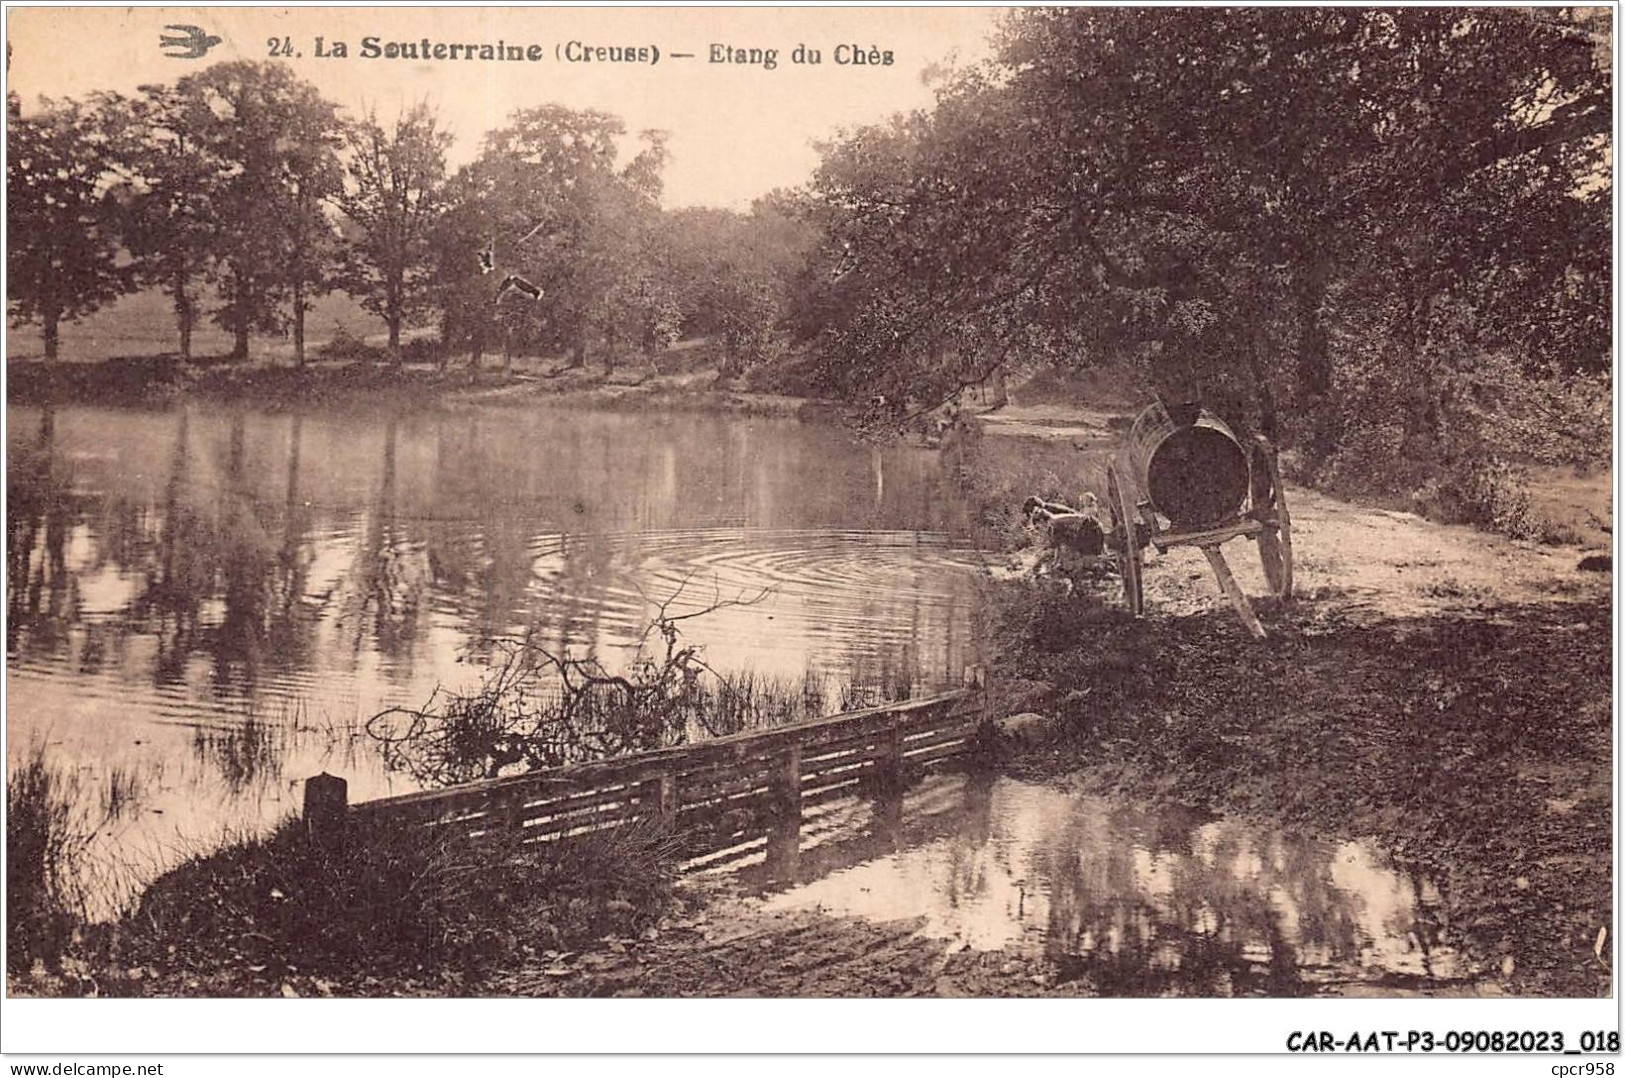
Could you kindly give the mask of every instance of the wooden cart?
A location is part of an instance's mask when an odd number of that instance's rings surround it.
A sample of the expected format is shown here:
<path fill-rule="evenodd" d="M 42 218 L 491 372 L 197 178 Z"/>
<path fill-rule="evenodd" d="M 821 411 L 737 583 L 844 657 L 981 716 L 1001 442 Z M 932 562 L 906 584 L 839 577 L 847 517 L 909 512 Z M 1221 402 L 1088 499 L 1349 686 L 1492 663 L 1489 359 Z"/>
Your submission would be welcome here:
<path fill-rule="evenodd" d="M 1196 546 L 1203 550 L 1223 592 L 1250 633 L 1259 639 L 1267 635 L 1224 558 L 1220 545 L 1239 536 L 1255 540 L 1272 594 L 1290 600 L 1293 588 L 1291 524 L 1275 450 L 1261 435 L 1244 445 L 1221 420 L 1191 404 L 1172 412 L 1159 403 L 1142 413 L 1131 428 L 1127 470 L 1134 476 L 1137 498 L 1118 458 L 1107 465 L 1107 500 L 1112 526 L 1106 542 L 1118 565 L 1127 606 L 1136 617 L 1143 613 L 1144 550 L 1153 545 L 1160 553 L 1177 546 Z"/>

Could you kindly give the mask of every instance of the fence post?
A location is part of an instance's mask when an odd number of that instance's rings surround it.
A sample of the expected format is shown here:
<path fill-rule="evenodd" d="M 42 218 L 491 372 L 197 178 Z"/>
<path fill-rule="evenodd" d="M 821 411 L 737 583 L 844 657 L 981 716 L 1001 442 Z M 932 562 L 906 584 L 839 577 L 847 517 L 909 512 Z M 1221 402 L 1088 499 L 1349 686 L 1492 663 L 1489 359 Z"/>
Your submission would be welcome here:
<path fill-rule="evenodd" d="M 872 807 L 872 824 L 874 836 L 883 851 L 895 852 L 901 848 L 903 793 L 900 785 L 887 789 L 883 789 L 874 801 Z"/>
<path fill-rule="evenodd" d="M 307 838 L 318 845 L 334 849 L 342 849 L 348 813 L 347 780 L 324 772 L 305 781 L 302 818 L 305 826 Z"/>
<path fill-rule="evenodd" d="M 502 792 L 492 813 L 493 821 L 500 819 L 503 830 L 521 839 L 524 831 L 524 809 L 528 796 L 522 788 L 516 785 Z"/>
<path fill-rule="evenodd" d="M 903 732 L 900 723 L 893 718 L 891 725 L 880 735 L 878 750 L 875 760 L 874 789 L 878 796 L 888 797 L 897 793 L 902 788 Z"/>
<path fill-rule="evenodd" d="M 655 820 L 664 828 L 675 827 L 680 806 L 676 775 L 667 771 L 648 781 L 649 791 L 648 796 L 653 803 Z"/>
<path fill-rule="evenodd" d="M 979 720 L 985 724 L 991 717 L 989 713 L 989 698 L 986 667 L 981 663 L 965 666 L 963 677 L 964 688 L 970 691 L 980 712 Z"/>
<path fill-rule="evenodd" d="M 793 744 L 775 757 L 769 776 L 769 784 L 772 791 L 773 811 L 781 820 L 793 820 L 799 822 L 801 811 L 801 745 Z"/>
<path fill-rule="evenodd" d="M 768 769 L 769 804 L 765 814 L 767 827 L 764 868 L 769 879 L 787 882 L 795 878 L 799 861 L 802 802 L 801 779 L 801 744 L 793 744 L 771 758 Z"/>

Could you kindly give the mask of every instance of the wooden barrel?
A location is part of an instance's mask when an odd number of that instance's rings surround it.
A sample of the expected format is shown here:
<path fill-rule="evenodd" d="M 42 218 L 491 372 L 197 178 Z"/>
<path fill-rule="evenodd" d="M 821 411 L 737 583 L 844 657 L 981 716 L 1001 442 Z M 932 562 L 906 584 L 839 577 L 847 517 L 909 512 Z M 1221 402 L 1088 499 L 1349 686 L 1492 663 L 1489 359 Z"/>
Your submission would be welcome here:
<path fill-rule="evenodd" d="M 1245 506 L 1250 483 L 1247 454 L 1230 428 L 1216 416 L 1192 404 L 1174 410 L 1174 415 L 1159 402 L 1144 410 L 1134 422 L 1130 432 L 1130 455 L 1140 488 L 1153 507 L 1178 530 L 1214 525 L 1239 514 Z"/>

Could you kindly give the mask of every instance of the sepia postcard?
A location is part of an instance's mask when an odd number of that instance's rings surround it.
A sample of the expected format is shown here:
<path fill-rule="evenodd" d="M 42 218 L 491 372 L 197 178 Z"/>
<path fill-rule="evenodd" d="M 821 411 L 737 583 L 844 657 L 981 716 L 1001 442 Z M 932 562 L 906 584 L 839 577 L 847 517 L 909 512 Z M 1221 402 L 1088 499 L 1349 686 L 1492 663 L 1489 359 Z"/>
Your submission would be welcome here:
<path fill-rule="evenodd" d="M 1613 580 L 1613 9 L 1541 6 L 904 8 L 11 7 L 6 10 L 6 987 L 8 1052 L 696 1050 L 704 1030 L 664 1009 L 627 1044 L 616 999 L 1019 1000 L 999 1021 L 853 1026 L 795 1050 L 1225 1052 L 1447 1057 L 1618 1053 Z M 187 1001 L 465 1000 L 504 1019 L 478 1049 L 429 1023 L 342 1024 L 323 1003 L 292 1044 L 269 1002 L 215 1024 Z M 777 1018 L 709 1050 L 763 1050 Z"/>

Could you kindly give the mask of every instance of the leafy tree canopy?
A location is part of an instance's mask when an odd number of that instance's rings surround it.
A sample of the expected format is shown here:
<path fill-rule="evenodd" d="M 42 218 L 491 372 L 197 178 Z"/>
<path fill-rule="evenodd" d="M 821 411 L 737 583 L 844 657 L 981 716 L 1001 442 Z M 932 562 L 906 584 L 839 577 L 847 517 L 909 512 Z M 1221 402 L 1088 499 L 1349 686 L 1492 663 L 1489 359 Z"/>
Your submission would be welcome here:
<path fill-rule="evenodd" d="M 826 238 L 800 325 L 821 346 L 826 384 L 854 395 L 878 391 L 890 410 L 935 402 L 1007 368 L 1134 362 L 1165 392 L 1231 398 L 1273 428 L 1279 409 L 1308 417 L 1299 434 L 1323 450 L 1338 411 L 1340 360 L 1429 369 L 1444 363 L 1440 341 L 1470 339 L 1478 350 L 1511 349 L 1552 370 L 1607 366 L 1607 144 L 1611 82 L 1594 23 L 1561 12 L 1502 9 L 1074 9 L 1016 11 L 1002 27 L 994 60 L 951 78 L 933 109 L 853 132 L 827 146 L 807 201 Z M 1359 357 L 1342 347 L 1350 338 L 1367 342 Z"/>

